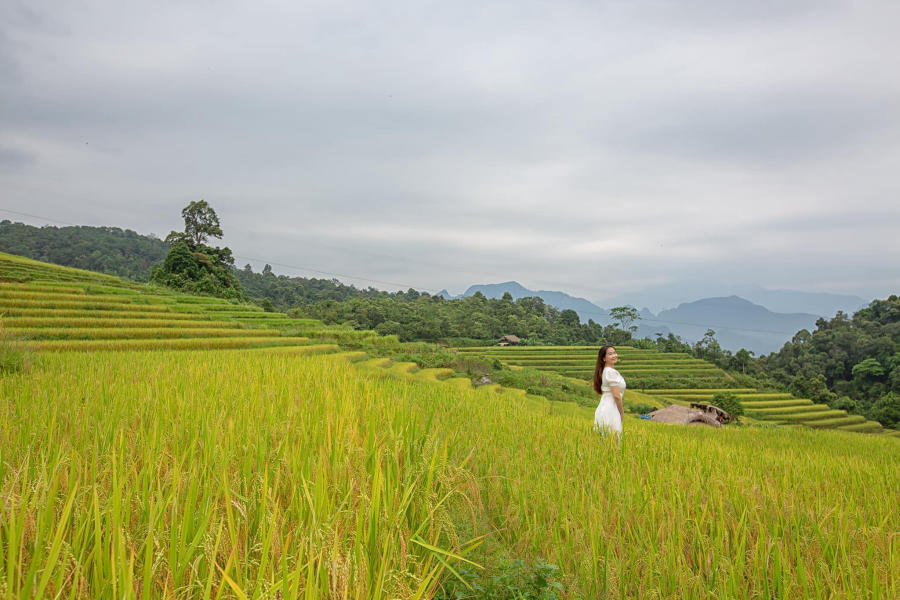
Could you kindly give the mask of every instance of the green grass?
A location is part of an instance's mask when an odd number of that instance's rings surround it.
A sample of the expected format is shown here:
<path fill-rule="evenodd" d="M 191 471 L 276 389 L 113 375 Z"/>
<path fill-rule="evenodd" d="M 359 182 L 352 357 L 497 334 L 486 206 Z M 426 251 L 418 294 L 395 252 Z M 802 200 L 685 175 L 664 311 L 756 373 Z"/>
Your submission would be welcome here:
<path fill-rule="evenodd" d="M 0 419 L 11 426 L 0 428 L 0 570 L 8 597 L 123 598 L 432 598 L 440 582 L 464 565 L 460 555 L 490 569 L 501 557 L 538 558 L 559 566 L 564 598 L 896 598 L 900 515 L 893 507 L 900 442 L 846 432 L 752 427 L 716 429 L 667 427 L 626 417 L 624 444 L 609 443 L 591 430 L 592 409 L 491 386 L 473 389 L 465 378 L 438 380 L 376 358 L 352 364 L 347 357 L 296 354 L 302 347 L 214 352 L 92 353 L 44 355 L 40 368 L 0 379 Z"/>

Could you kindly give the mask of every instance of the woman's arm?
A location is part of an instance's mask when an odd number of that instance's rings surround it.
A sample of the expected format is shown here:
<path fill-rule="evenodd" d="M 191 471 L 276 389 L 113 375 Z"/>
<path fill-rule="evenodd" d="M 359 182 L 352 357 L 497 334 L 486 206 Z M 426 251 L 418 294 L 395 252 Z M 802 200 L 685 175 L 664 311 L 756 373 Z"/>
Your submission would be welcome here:
<path fill-rule="evenodd" d="M 610 386 L 610 391 L 614 398 L 617 407 L 620 413 L 620 417 L 624 422 L 624 412 L 622 396 L 623 398 L 622 389 L 618 386 Z"/>

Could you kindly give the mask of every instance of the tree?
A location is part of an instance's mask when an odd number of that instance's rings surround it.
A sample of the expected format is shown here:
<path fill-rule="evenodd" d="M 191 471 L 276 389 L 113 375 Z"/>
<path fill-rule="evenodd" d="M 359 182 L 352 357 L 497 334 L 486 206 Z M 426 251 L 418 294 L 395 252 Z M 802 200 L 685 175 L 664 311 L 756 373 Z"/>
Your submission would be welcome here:
<path fill-rule="evenodd" d="M 560 312 L 560 323 L 567 327 L 576 327 L 580 325 L 580 320 L 577 312 L 571 309 L 566 309 Z"/>
<path fill-rule="evenodd" d="M 877 400 L 872 407 L 870 413 L 870 417 L 878 421 L 883 425 L 890 428 L 900 426 L 900 396 L 893 393 L 887 393 Z"/>
<path fill-rule="evenodd" d="M 717 392 L 711 397 L 710 404 L 718 407 L 727 412 L 731 416 L 736 419 L 740 416 L 744 416 L 744 411 L 739 397 L 733 393 L 727 392 Z"/>
<path fill-rule="evenodd" d="M 185 228 L 184 232 L 171 231 L 166 240 L 167 244 L 182 241 L 188 243 L 192 250 L 205 243 L 209 237 L 220 239 L 223 235 L 218 216 L 213 209 L 204 199 L 200 201 L 192 201 L 183 209 L 181 213 L 185 223 Z"/>
<path fill-rule="evenodd" d="M 150 281 L 189 293 L 203 294 L 227 298 L 246 300 L 246 295 L 234 268 L 234 260 L 230 248 L 209 247 L 203 243 L 210 237 L 220 238 L 223 234 L 215 211 L 204 201 L 190 203 L 182 212 L 185 222 L 185 232 L 171 232 L 166 240 L 171 246 L 163 264 L 153 268 Z"/>
<path fill-rule="evenodd" d="M 853 366 L 851 370 L 853 376 L 861 379 L 882 377 L 884 374 L 884 369 L 877 359 L 873 358 L 868 358 Z"/>
<path fill-rule="evenodd" d="M 628 306 L 619 306 L 610 309 L 610 315 L 613 319 L 616 326 L 625 331 L 633 333 L 637 331 L 638 327 L 631 324 L 642 318 L 636 308 Z"/>
<path fill-rule="evenodd" d="M 694 345 L 694 356 L 717 363 L 723 358 L 724 353 L 720 345 L 715 336 L 716 332 L 708 328 L 703 338 Z"/>
<path fill-rule="evenodd" d="M 735 362 L 742 372 L 746 374 L 746 370 L 751 360 L 751 358 L 755 353 L 742 348 L 735 353 L 734 358 Z"/>

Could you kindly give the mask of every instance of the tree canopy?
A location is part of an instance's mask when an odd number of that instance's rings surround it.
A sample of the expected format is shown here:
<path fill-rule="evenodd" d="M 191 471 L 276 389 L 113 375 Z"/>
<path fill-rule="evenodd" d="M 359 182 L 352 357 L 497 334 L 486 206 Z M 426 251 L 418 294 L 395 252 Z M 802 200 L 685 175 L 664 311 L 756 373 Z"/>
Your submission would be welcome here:
<path fill-rule="evenodd" d="M 233 257 L 230 249 L 209 246 L 204 243 L 210 237 L 221 238 L 223 234 L 218 217 L 213 209 L 204 199 L 198 202 L 192 202 L 181 211 L 185 222 L 185 230 L 181 232 L 172 231 L 165 240 L 172 245 L 163 263 L 153 268 L 150 281 L 181 291 L 235 299 L 246 300 L 246 294 L 235 274 Z"/>
<path fill-rule="evenodd" d="M 70 226 L 63 227 L 49 226 L 37 227 L 4 219 L 0 224 L 0 250 L 41 261 L 114 275 L 137 281 L 148 281 L 152 266 L 165 258 L 168 250 L 167 244 L 158 238 L 139 234 L 131 230 L 112 227 Z"/>
<path fill-rule="evenodd" d="M 875 300 L 867 307 L 858 311 L 851 318 L 839 311 L 831 320 L 819 319 L 813 332 L 802 330 L 778 352 L 756 360 L 754 366 L 757 373 L 789 387 L 793 393 L 835 406 L 854 405 L 857 410 L 889 427 L 900 426 L 900 297 L 893 295 L 883 300 Z"/>

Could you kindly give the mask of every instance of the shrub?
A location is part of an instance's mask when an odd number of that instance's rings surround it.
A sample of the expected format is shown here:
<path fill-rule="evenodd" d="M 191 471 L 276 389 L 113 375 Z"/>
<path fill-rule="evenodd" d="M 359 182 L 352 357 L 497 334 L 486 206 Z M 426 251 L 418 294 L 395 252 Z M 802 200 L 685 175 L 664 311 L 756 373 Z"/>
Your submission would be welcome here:
<path fill-rule="evenodd" d="M 893 393 L 887 393 L 880 398 L 870 409 L 870 418 L 878 421 L 886 427 L 893 428 L 900 426 L 900 396 Z"/>
<path fill-rule="evenodd" d="M 625 407 L 627 411 L 632 413 L 639 414 L 646 414 L 657 409 L 650 405 L 642 403 L 625 403 Z"/>
<path fill-rule="evenodd" d="M 712 397 L 709 403 L 722 409 L 729 413 L 732 417 L 736 418 L 743 415 L 744 413 L 743 407 L 738 396 L 729 392 L 717 392 Z"/>
<path fill-rule="evenodd" d="M 653 341 L 647 338 L 637 339 L 630 341 L 629 345 L 635 348 L 649 350 L 653 350 L 657 349 L 657 344 Z"/>
<path fill-rule="evenodd" d="M 8 342 L 0 341 L 0 376 L 11 373 L 20 372 L 28 369 L 30 365 L 30 358 L 29 353 L 12 347 Z"/>
<path fill-rule="evenodd" d="M 448 579 L 435 597 L 439 600 L 559 600 L 564 586 L 556 580 L 559 576 L 559 567 L 539 559 L 532 562 L 516 559 L 502 561 L 497 567 L 489 572 L 479 574 L 468 568 L 459 568 L 459 573 L 465 583 L 456 578 Z"/>
<path fill-rule="evenodd" d="M 845 395 L 838 398 L 830 404 L 831 409 L 843 410 L 849 413 L 855 411 L 857 407 L 857 403 L 852 399 L 848 396 Z"/>

